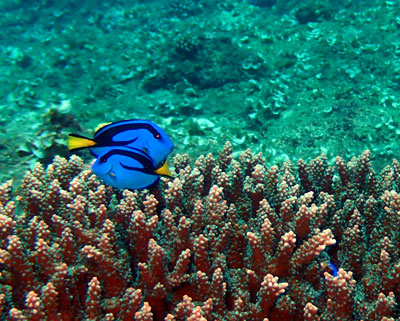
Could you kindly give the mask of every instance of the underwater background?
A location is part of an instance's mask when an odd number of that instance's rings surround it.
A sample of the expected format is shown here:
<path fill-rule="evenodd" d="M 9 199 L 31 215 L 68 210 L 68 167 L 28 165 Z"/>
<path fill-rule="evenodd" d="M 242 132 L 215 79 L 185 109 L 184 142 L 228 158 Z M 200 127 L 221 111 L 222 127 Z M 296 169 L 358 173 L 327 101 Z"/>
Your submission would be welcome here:
<path fill-rule="evenodd" d="M 394 157 L 399 149 L 400 24 L 399 5 L 398 1 L 255 1 L 170 0 L 160 1 L 28 1 L 10 0 L 1 2 L 0 69 L 0 120 L 2 128 L 0 135 L 0 170 L 2 181 L 18 176 L 38 160 L 47 165 L 56 154 L 67 156 L 66 135 L 72 131 L 91 135 L 98 124 L 124 119 L 139 118 L 152 120 L 166 130 L 174 142 L 176 153 L 188 152 L 192 157 L 219 150 L 228 139 L 238 154 L 249 147 L 254 152 L 262 152 L 268 164 L 277 164 L 287 160 L 310 159 L 324 152 L 331 164 L 337 154 L 347 159 L 367 149 L 371 150 L 374 167 L 381 169 Z"/>
<path fill-rule="evenodd" d="M 400 165 L 397 160 L 400 143 L 400 2 L 392 0 L 311 0 L 307 1 L 281 0 L 150 0 L 146 1 L 2 0 L 0 8 L 0 320 L 179 321 L 254 321 L 397 320 L 400 316 Z M 93 158 L 87 150 L 70 153 L 66 144 L 69 132 L 92 137 L 99 124 L 141 118 L 158 124 L 173 141 L 166 152 L 173 177 L 162 177 L 157 185 L 145 190 L 122 190 L 106 184 L 89 169 Z"/>

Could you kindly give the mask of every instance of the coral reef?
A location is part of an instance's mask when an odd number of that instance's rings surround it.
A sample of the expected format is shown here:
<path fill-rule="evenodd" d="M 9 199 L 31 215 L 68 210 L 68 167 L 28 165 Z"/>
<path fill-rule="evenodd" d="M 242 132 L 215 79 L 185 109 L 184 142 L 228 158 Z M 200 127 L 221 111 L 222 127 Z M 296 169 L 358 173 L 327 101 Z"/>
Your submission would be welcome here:
<path fill-rule="evenodd" d="M 58 157 L 45 169 L 39 164 L 27 174 L 13 197 L 11 180 L 0 186 L 0 309 L 1 319 L 14 320 L 291 320 L 393 320 L 400 316 L 396 303 L 400 293 L 400 249 L 396 246 L 400 239 L 399 211 L 400 207 L 400 164 L 395 160 L 378 175 L 372 168 L 368 151 L 348 162 L 337 156 L 335 166 L 329 166 L 324 154 L 307 163 L 299 159 L 297 166 L 289 162 L 267 168 L 261 154 L 254 155 L 248 150 L 234 160 L 231 145 L 227 143 L 218 157 L 212 155 L 200 156 L 193 164 L 186 155 L 177 155 L 173 160 L 176 176 L 173 180 L 163 179 L 158 187 L 143 191 L 114 190 L 101 184 L 79 157 L 73 156 L 68 160 Z M 337 274 L 332 271 L 332 263 L 339 268 Z"/>

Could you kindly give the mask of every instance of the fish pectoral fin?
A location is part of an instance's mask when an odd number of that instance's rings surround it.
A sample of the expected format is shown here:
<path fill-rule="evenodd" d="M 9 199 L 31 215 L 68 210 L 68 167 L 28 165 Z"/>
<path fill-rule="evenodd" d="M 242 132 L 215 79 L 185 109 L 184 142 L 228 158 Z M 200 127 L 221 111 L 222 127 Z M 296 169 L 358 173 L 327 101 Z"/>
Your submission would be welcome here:
<path fill-rule="evenodd" d="M 93 140 L 84 136 L 79 135 L 75 134 L 69 134 L 68 137 L 67 143 L 69 151 L 70 150 L 74 150 L 91 147 L 95 146 L 97 143 Z"/>
<path fill-rule="evenodd" d="M 172 173 L 171 173 L 169 168 L 167 162 L 164 162 L 161 166 L 152 172 L 158 175 L 170 177 L 172 178 L 173 177 Z"/>
<path fill-rule="evenodd" d="M 116 174 L 112 171 L 111 171 L 108 173 L 111 178 L 111 179 L 116 180 L 117 180 L 117 178 Z"/>

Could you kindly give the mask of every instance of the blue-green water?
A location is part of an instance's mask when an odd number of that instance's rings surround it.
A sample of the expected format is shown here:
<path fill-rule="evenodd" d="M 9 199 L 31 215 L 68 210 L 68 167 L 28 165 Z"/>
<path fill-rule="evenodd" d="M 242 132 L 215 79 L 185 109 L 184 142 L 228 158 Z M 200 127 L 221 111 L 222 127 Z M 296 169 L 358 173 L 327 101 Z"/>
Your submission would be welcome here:
<path fill-rule="evenodd" d="M 251 312 L 253 316 L 268 316 L 272 320 L 301 320 L 307 303 L 314 304 L 321 319 L 378 319 L 398 316 L 399 210 L 400 165 L 395 161 L 379 175 L 371 169 L 369 159 L 378 171 L 398 158 L 400 126 L 400 3 L 396 1 L 301 1 L 267 0 L 219 1 L 215 0 L 115 1 L 34 1 L 12 0 L 0 2 L 0 208 L 0 320 L 6 319 L 21 310 L 32 320 L 41 319 L 43 305 L 49 321 L 62 317 L 50 308 L 56 305 L 65 320 L 94 315 L 91 320 L 112 310 L 107 319 L 132 314 L 150 298 L 155 320 L 161 320 L 167 312 L 173 314 L 184 293 L 192 296 L 197 306 L 202 282 L 213 293 L 213 317 L 230 319 L 235 313 L 241 321 L 259 300 L 268 311 Z M 57 158 L 52 167 L 37 166 L 19 189 L 20 182 L 3 184 L 8 178 L 18 181 L 37 160 L 47 166 L 56 155 L 69 157 L 65 139 L 71 132 L 91 137 L 99 124 L 134 118 L 151 120 L 164 128 L 176 146 L 173 155 L 186 153 L 190 156 L 169 157 L 177 180 L 163 179 L 157 190 L 132 192 L 106 187 L 87 171 L 80 158 Z M 179 254 L 187 253 L 176 285 L 172 277 L 164 302 L 158 301 L 157 268 L 170 277 Z M 271 303 L 261 282 L 268 272 L 278 276 L 286 294 L 279 297 L 275 311 L 269 315 Z M 129 307 L 129 293 L 133 288 L 144 293 L 136 308 Z M 228 143 L 222 157 L 216 156 L 227 141 L 232 142 L 233 162 Z M 86 150 L 78 153 L 88 165 L 93 158 Z M 339 268 L 340 282 L 330 276 L 333 266 Z M 346 166 L 351 157 L 369 149 L 358 158 Z M 55 284 L 58 294 L 51 291 L 49 280 Z M 97 246 L 106 252 L 92 255 Z M 212 151 L 214 157 L 198 157 Z M 220 240 L 218 255 L 212 252 Z M 328 167 L 339 155 L 335 167 Z"/>
<path fill-rule="evenodd" d="M 230 140 L 236 153 L 249 148 L 255 152 L 261 151 L 269 164 L 279 163 L 288 158 L 295 161 L 300 158 L 308 160 L 324 152 L 330 162 L 337 154 L 348 159 L 366 149 L 372 150 L 374 167 L 383 168 L 399 151 L 400 21 L 400 4 L 396 1 L 201 1 L 179 0 L 153 1 L 36 1 L 10 0 L 1 2 L 0 69 L 0 120 L 2 128 L 0 135 L 0 167 L 2 180 L 19 176 L 37 160 L 47 163 L 57 154 L 66 156 L 65 137 L 71 131 L 90 135 L 99 123 L 132 118 L 150 119 L 166 129 L 176 145 L 175 153 L 187 152 L 194 157 L 221 149 L 225 141 Z"/>

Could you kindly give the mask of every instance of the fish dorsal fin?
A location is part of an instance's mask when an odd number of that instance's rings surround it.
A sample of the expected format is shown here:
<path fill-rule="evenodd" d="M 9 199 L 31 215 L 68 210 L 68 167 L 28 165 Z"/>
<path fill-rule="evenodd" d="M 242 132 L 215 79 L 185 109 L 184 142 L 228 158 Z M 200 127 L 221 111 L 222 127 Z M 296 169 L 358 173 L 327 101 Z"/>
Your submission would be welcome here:
<path fill-rule="evenodd" d="M 153 171 L 154 173 L 162 176 L 173 177 L 172 173 L 171 173 L 169 168 L 167 162 L 164 162 L 161 167 L 160 167 Z"/>
<path fill-rule="evenodd" d="M 97 132 L 101 129 L 113 123 L 111 122 L 107 122 L 109 123 L 102 123 L 97 126 L 95 130 L 95 132 Z"/>

